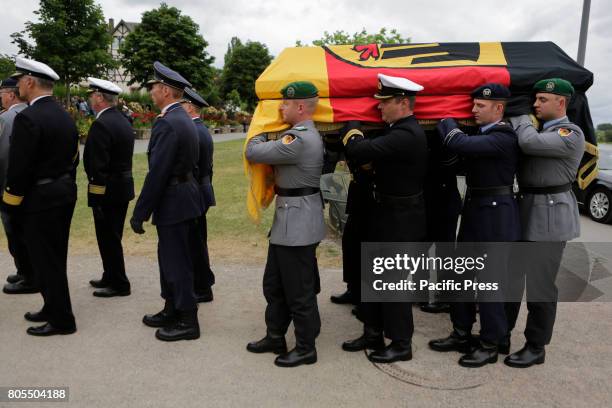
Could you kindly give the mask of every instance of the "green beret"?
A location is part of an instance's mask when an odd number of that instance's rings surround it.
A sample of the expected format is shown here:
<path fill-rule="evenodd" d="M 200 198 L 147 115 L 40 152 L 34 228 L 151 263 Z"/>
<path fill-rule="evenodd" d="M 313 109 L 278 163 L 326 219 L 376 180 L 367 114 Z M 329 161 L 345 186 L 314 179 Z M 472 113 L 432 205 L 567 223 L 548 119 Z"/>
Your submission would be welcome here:
<path fill-rule="evenodd" d="M 539 81 L 535 84 L 533 89 L 535 93 L 548 93 L 560 95 L 570 97 L 574 94 L 574 89 L 572 85 L 569 81 L 559 78 L 553 78 L 549 79 L 544 79 Z"/>
<path fill-rule="evenodd" d="M 298 81 L 290 83 L 281 90 L 281 93 L 284 99 L 306 99 L 316 97 L 318 96 L 318 90 L 314 84 L 310 82 L 306 81 Z"/>

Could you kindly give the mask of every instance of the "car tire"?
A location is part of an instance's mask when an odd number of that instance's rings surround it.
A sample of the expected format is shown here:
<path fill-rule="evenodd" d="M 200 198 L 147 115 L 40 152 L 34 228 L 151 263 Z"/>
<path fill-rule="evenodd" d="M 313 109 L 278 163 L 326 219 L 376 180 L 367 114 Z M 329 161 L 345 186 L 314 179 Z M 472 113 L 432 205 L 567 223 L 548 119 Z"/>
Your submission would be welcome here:
<path fill-rule="evenodd" d="M 610 223 L 612 220 L 612 191 L 604 187 L 597 187 L 589 194 L 585 204 L 590 218 L 597 222 L 604 223 Z"/>

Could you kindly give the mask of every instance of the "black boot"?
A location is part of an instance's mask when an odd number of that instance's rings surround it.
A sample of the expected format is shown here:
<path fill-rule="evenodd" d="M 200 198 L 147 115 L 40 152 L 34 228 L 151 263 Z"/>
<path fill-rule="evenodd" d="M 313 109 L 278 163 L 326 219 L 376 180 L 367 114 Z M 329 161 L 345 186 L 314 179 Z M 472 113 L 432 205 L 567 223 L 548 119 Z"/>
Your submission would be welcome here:
<path fill-rule="evenodd" d="M 312 364 L 316 363 L 317 359 L 317 353 L 314 345 L 306 345 L 302 343 L 298 340 L 295 348 L 288 352 L 280 355 L 275 359 L 274 364 L 280 367 L 294 367 L 306 364 Z"/>
<path fill-rule="evenodd" d="M 40 288 L 32 283 L 25 280 L 21 280 L 14 283 L 8 283 L 3 286 L 3 292 L 7 294 L 29 294 L 38 293 L 40 290 Z"/>
<path fill-rule="evenodd" d="M 480 343 L 480 347 L 468 354 L 466 354 L 459 359 L 459 365 L 470 368 L 475 368 L 484 366 L 487 364 L 492 364 L 497 362 L 498 358 L 498 350 L 496 344 L 489 343 L 482 341 Z"/>
<path fill-rule="evenodd" d="M 535 364 L 543 364 L 545 361 L 545 348 L 532 345 L 526 343 L 524 347 L 520 350 L 506 357 L 504 361 L 505 364 L 511 367 L 518 368 L 526 368 L 531 366 Z"/>
<path fill-rule="evenodd" d="M 275 354 L 282 354 L 287 353 L 286 341 L 284 336 L 273 336 L 268 333 L 265 337 L 259 340 L 248 343 L 246 348 L 249 352 L 256 353 L 262 353 L 271 352 Z"/>
<path fill-rule="evenodd" d="M 408 361 L 412 359 L 411 341 L 392 341 L 391 344 L 380 350 L 375 351 L 369 354 L 368 357 L 369 360 L 375 363 L 392 363 L 398 361 Z"/>
<path fill-rule="evenodd" d="M 427 313 L 431 313 L 435 314 L 440 313 L 449 313 L 450 311 L 450 305 L 447 303 L 437 302 L 433 302 L 431 303 L 427 303 L 423 305 L 420 306 L 420 310 Z"/>
<path fill-rule="evenodd" d="M 353 293 L 347 289 L 344 293 L 337 295 L 332 295 L 330 298 L 331 302 L 337 304 L 357 304 L 357 301 Z"/>
<path fill-rule="evenodd" d="M 452 332 L 448 337 L 429 341 L 429 347 L 433 350 L 443 352 L 457 351 L 464 354 L 469 353 L 473 350 L 476 345 L 470 331 L 455 327 Z"/>
<path fill-rule="evenodd" d="M 15 274 L 8 275 L 6 279 L 7 283 L 15 283 L 20 281 L 24 279 L 25 278 L 21 275 L 17 273 Z"/>
<path fill-rule="evenodd" d="M 143 318 L 143 323 L 148 326 L 156 328 L 168 326 L 174 324 L 176 321 L 176 313 L 173 306 L 172 302 L 167 300 L 163 310 L 155 314 L 151 315 L 145 315 Z"/>
<path fill-rule="evenodd" d="M 354 352 L 369 349 L 379 350 L 384 348 L 385 346 L 382 330 L 372 327 L 364 325 L 364 330 L 362 336 L 353 340 L 346 341 L 342 345 L 342 349 L 349 352 Z"/>
<path fill-rule="evenodd" d="M 186 311 L 177 311 L 178 319 L 175 324 L 158 329 L 155 334 L 156 338 L 160 340 L 169 342 L 173 341 L 198 339 L 200 336 L 200 329 L 197 316 L 197 309 Z"/>

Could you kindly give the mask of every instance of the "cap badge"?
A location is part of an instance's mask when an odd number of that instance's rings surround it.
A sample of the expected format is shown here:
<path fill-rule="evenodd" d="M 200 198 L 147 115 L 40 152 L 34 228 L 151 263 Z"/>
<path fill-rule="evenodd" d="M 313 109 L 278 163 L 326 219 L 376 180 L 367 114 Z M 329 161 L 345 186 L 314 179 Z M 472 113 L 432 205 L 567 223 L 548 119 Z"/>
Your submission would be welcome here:
<path fill-rule="evenodd" d="M 546 86 L 546 90 L 550 91 L 554 90 L 555 86 L 554 82 L 550 81 L 551 82 L 547 82 Z"/>
<path fill-rule="evenodd" d="M 483 91 L 483 96 L 488 97 L 492 96 L 491 95 L 491 89 L 487 88 L 486 87 Z"/>
<path fill-rule="evenodd" d="M 286 92 L 288 97 L 291 98 L 293 98 L 295 95 L 295 89 L 292 87 L 288 87 Z"/>

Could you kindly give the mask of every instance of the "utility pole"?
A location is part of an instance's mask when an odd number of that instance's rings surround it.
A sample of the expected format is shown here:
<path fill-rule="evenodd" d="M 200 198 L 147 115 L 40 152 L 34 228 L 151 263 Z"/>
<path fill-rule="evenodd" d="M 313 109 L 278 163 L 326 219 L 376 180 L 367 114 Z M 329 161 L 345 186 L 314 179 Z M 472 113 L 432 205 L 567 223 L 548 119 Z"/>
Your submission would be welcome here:
<path fill-rule="evenodd" d="M 583 4 L 583 8 L 581 24 L 579 42 L 578 49 L 577 62 L 582 66 L 584 66 L 585 55 L 587 39 L 588 27 L 590 11 L 590 0 L 584 0 Z"/>

